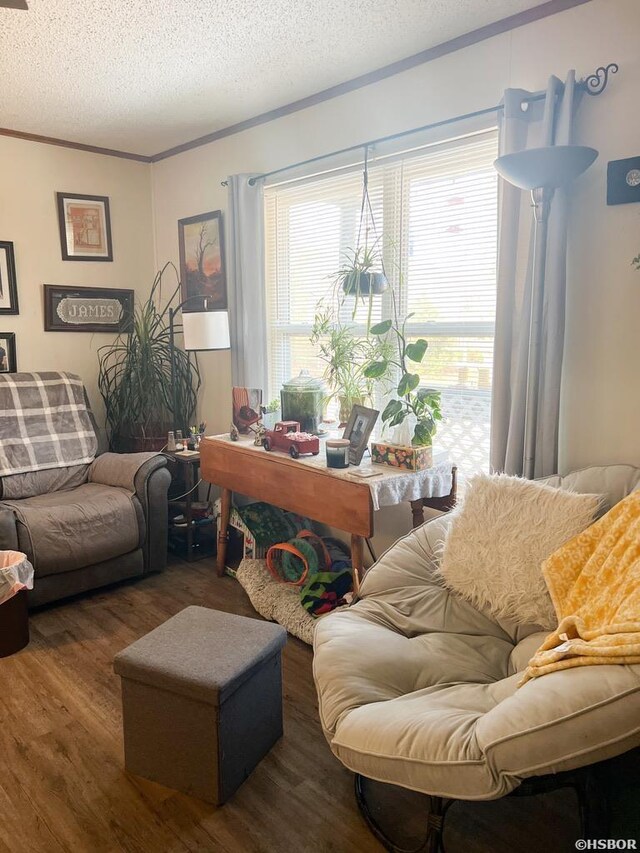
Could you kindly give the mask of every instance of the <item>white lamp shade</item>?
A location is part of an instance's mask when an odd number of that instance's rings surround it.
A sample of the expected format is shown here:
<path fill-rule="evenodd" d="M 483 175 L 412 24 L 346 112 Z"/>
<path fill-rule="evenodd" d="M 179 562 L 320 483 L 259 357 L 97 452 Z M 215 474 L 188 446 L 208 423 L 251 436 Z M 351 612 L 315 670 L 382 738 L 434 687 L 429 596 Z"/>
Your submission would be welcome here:
<path fill-rule="evenodd" d="M 227 311 L 183 312 L 182 318 L 183 328 L 184 349 L 188 351 L 217 350 L 230 349 L 229 319 Z"/>
<path fill-rule="evenodd" d="M 532 190 L 538 188 L 554 189 L 569 184 L 589 167 L 599 154 L 596 150 L 587 146 L 571 145 L 559 145 L 525 150 L 501 156 L 495 161 L 494 165 L 499 174 L 513 185 L 522 189 Z"/>

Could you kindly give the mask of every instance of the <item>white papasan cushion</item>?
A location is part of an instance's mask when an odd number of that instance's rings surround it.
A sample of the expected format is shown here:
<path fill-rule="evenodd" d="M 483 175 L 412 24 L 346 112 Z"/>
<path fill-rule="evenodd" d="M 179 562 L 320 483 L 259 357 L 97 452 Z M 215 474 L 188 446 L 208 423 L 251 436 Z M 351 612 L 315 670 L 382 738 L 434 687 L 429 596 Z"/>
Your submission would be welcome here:
<path fill-rule="evenodd" d="M 537 482 L 505 475 L 478 475 L 470 480 L 463 503 L 454 513 L 444 545 L 439 571 L 447 587 L 462 596 L 482 612 L 490 614 L 496 619 L 537 625 L 552 630 L 558 622 L 541 570 L 542 562 L 568 540 L 588 527 L 596 517 L 601 503 L 600 495 L 574 493 Z"/>

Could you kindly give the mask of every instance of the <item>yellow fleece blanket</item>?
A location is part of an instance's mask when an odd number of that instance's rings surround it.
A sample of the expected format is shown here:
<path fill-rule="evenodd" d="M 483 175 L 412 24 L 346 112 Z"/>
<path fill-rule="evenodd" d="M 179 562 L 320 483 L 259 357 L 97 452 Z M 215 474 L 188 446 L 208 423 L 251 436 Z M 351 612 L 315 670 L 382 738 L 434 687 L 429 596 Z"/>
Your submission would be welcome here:
<path fill-rule="evenodd" d="M 636 491 L 620 502 L 590 527 L 567 542 L 543 563 L 542 570 L 559 622 L 558 628 L 547 637 L 528 665 L 522 683 L 532 678 L 551 672 L 577 666 L 600 664 L 640 664 L 640 491 Z"/>

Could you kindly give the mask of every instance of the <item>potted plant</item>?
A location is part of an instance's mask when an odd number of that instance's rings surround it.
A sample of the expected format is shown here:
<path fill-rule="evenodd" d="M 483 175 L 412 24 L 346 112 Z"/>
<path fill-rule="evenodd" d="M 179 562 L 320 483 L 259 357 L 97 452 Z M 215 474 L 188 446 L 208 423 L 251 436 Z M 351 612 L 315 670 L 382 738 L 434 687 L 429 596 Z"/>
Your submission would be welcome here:
<path fill-rule="evenodd" d="M 371 400 L 375 380 L 366 375 L 365 369 L 370 362 L 388 358 L 391 354 L 391 346 L 384 336 L 360 335 L 352 325 L 345 325 L 340 318 L 341 301 L 337 307 L 319 305 L 315 315 L 311 338 L 312 343 L 317 344 L 319 358 L 326 364 L 323 378 L 331 390 L 327 400 L 337 399 L 339 403 L 339 419 L 341 424 L 346 424 L 354 404 L 365 404 Z"/>
<path fill-rule="evenodd" d="M 367 330 L 370 324 L 371 316 L 372 296 L 380 294 L 387 290 L 389 284 L 384 268 L 384 262 L 379 247 L 380 241 L 379 232 L 376 225 L 368 187 L 369 181 L 369 149 L 365 145 L 363 169 L 363 185 L 356 248 L 345 251 L 345 264 L 336 272 L 335 281 L 340 284 L 345 295 L 356 296 L 353 314 L 355 315 L 360 297 L 369 296 L 369 312 L 367 324 Z M 372 235 L 373 241 L 369 242 Z"/>
<path fill-rule="evenodd" d="M 357 300 L 360 296 L 379 295 L 386 291 L 388 287 L 388 281 L 385 273 L 381 270 L 376 271 L 376 267 L 381 268 L 381 263 L 375 245 L 371 247 L 362 246 L 354 250 L 349 248 L 344 254 L 344 263 L 335 274 L 335 278 L 340 284 L 344 293 L 348 295 L 355 295 Z"/>
<path fill-rule="evenodd" d="M 169 309 L 179 299 L 180 285 L 174 264 L 167 264 L 155 277 L 150 293 L 145 302 L 135 307 L 132 329 L 98 350 L 99 366 L 98 386 L 105 405 L 110 448 L 117 452 L 159 450 L 166 444 L 168 430 L 178 425 L 185 433 L 195 414 L 200 377 L 197 361 L 182 349 L 174 348 L 175 396 L 172 384 L 172 355 L 168 317 Z M 163 276 L 169 265 L 173 267 L 177 284 L 168 301 L 161 306 Z M 173 412 L 174 398 L 177 405 Z"/>
<path fill-rule="evenodd" d="M 280 400 L 277 398 L 273 400 L 266 406 L 261 406 L 262 419 L 262 423 L 265 429 L 273 429 L 276 423 L 281 420 L 280 408 L 281 408 Z"/>
<path fill-rule="evenodd" d="M 383 377 L 395 368 L 400 376 L 396 389 L 396 395 L 387 404 L 382 414 L 382 421 L 388 427 L 396 430 L 393 442 L 372 442 L 372 461 L 417 471 L 432 465 L 432 440 L 437 428 L 437 422 L 442 419 L 440 404 L 440 392 L 432 389 L 420 388 L 420 375 L 412 371 L 410 364 L 422 364 L 429 344 L 423 337 L 407 343 L 405 330 L 410 314 L 400 323 L 398 319 L 394 300 L 394 320 L 388 319 L 371 327 L 370 332 L 373 336 L 391 339 L 393 356 L 374 360 L 367 364 L 364 371 L 367 378 L 376 379 Z"/>

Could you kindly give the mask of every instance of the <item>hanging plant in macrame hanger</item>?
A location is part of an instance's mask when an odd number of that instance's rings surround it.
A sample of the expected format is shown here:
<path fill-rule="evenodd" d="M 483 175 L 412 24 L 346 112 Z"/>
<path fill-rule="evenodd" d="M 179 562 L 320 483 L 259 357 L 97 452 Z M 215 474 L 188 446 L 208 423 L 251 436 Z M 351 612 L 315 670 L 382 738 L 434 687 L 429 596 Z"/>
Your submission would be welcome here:
<path fill-rule="evenodd" d="M 386 275 L 380 246 L 381 238 L 377 230 L 368 188 L 368 146 L 364 148 L 363 188 L 357 240 L 355 249 L 348 249 L 344 254 L 345 262 L 336 274 L 335 279 L 346 296 L 355 296 L 353 319 L 355 317 L 360 299 L 364 303 L 366 296 L 368 300 L 368 310 L 367 329 L 370 325 L 372 309 L 372 296 L 381 294 L 387 290 L 389 283 Z"/>

